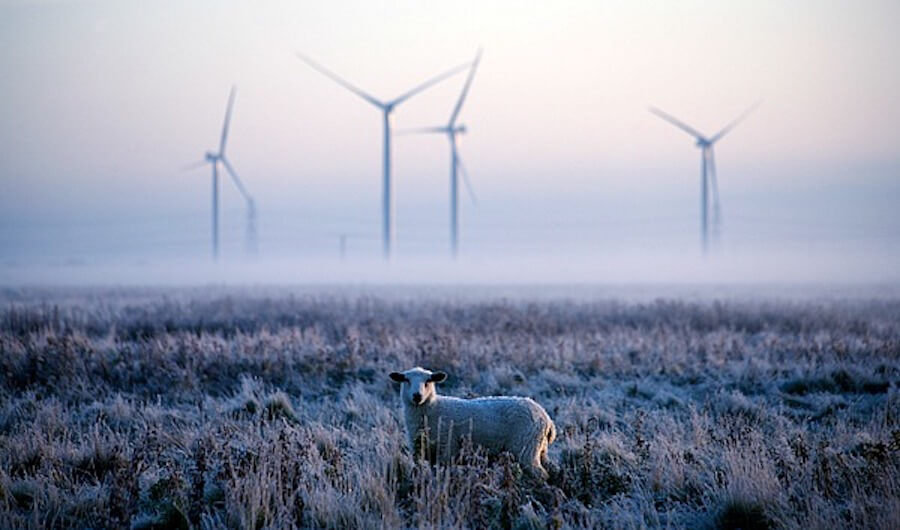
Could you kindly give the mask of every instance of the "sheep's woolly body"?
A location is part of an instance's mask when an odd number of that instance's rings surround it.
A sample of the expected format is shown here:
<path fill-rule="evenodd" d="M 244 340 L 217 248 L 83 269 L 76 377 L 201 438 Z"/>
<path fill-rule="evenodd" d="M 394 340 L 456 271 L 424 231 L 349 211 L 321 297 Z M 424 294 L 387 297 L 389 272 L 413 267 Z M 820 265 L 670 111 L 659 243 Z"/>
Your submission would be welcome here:
<path fill-rule="evenodd" d="M 446 462 L 455 457 L 465 437 L 470 436 L 473 443 L 495 454 L 505 451 L 512 453 L 526 470 L 546 479 L 547 473 L 543 466 L 549 445 L 556 438 L 556 429 L 547 412 L 532 399 L 523 397 L 489 397 L 466 399 L 438 395 L 433 391 L 421 405 L 415 405 L 407 399 L 403 400 L 405 420 L 410 448 L 417 456 L 423 454 L 433 460 Z"/>

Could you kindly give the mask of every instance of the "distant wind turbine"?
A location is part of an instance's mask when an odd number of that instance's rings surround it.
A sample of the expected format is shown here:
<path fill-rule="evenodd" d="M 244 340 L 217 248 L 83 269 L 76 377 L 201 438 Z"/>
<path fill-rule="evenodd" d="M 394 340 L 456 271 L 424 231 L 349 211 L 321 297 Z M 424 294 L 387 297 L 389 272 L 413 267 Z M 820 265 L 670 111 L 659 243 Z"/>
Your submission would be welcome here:
<path fill-rule="evenodd" d="M 705 254 L 708 249 L 709 230 L 708 223 L 708 214 L 709 210 L 708 189 L 711 181 L 713 200 L 713 227 L 714 233 L 718 238 L 720 227 L 720 206 L 713 146 L 717 142 L 755 110 L 763 102 L 760 100 L 752 105 L 739 116 L 714 135 L 709 138 L 683 122 L 655 107 L 649 107 L 650 112 L 691 135 L 696 139 L 696 144 L 701 150 L 701 228 L 702 248 Z"/>
<path fill-rule="evenodd" d="M 418 93 L 468 67 L 469 63 L 462 64 L 434 77 L 410 90 L 391 100 L 385 101 L 379 100 L 351 84 L 303 54 L 297 53 L 296 55 L 311 67 L 376 107 L 383 112 L 383 152 L 382 229 L 383 251 L 385 258 L 391 258 L 391 241 L 393 232 L 392 215 L 391 170 L 391 151 L 390 147 L 391 133 L 390 115 L 398 105 Z"/>
<path fill-rule="evenodd" d="M 450 144 L 450 229 L 451 251 L 453 258 L 458 257 L 459 242 L 459 226 L 458 175 L 461 170 L 466 185 L 473 202 L 477 202 L 466 170 L 458 153 L 457 136 L 468 131 L 465 125 L 456 123 L 462 107 L 481 59 L 482 52 L 480 48 L 475 59 L 471 64 L 470 70 L 462 91 L 451 114 L 447 125 L 442 126 L 411 129 L 402 131 L 403 134 L 414 133 L 431 133 L 446 134 Z"/>
<path fill-rule="evenodd" d="M 229 95 L 220 141 L 218 152 L 207 151 L 203 160 L 189 166 L 185 169 L 196 169 L 209 163 L 212 168 L 212 253 L 213 259 L 218 259 L 219 249 L 219 198 L 218 167 L 220 161 L 223 165 L 247 203 L 247 223 L 246 227 L 247 251 L 252 254 L 256 252 L 256 214 L 255 203 L 244 186 L 233 167 L 225 156 L 225 150 L 236 90 L 233 85 Z"/>

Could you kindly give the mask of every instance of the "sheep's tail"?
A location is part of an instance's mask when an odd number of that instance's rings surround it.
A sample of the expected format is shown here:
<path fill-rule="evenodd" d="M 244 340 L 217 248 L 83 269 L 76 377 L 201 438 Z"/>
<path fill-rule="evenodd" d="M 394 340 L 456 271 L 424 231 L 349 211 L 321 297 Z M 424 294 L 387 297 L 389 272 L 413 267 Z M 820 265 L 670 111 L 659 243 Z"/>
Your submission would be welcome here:
<path fill-rule="evenodd" d="M 549 428 L 547 432 L 547 445 L 549 446 L 556 439 L 557 435 L 557 431 L 554 423 L 551 419 L 549 422 Z"/>

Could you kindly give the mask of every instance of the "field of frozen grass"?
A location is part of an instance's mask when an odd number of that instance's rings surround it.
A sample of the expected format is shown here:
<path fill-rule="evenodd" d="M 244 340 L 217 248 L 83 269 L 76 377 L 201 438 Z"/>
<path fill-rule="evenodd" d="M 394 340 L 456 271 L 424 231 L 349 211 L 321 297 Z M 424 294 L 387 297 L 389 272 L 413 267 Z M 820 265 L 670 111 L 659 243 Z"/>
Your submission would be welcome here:
<path fill-rule="evenodd" d="M 261 528 L 495 527 L 500 528 L 900 528 L 900 297 L 671 297 L 603 295 L 510 297 L 490 293 L 463 297 L 424 292 L 391 295 L 345 289 L 331 291 L 21 289 L 0 291 L 0 519 L 4 527 Z M 398 393 L 386 374 L 417 365 L 450 373 L 440 392 L 457 396 L 512 394 L 530 396 L 543 405 L 558 425 L 559 439 L 550 447 L 551 477 L 546 484 L 527 478 L 512 459 L 470 452 L 446 469 L 415 462 L 406 449 Z"/>

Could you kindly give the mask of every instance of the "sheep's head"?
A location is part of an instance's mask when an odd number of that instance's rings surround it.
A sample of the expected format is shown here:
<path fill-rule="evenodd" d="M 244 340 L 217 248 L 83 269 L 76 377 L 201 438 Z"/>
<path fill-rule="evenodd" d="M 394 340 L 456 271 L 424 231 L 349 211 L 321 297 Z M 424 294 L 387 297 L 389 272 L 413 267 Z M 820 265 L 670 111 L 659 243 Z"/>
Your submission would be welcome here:
<path fill-rule="evenodd" d="M 404 403 L 407 403 L 413 406 L 421 406 L 427 404 L 436 397 L 435 384 L 442 382 L 447 378 L 447 374 L 443 372 L 434 372 L 418 367 L 402 372 L 391 372 L 390 377 L 393 381 L 401 383 L 401 397 Z"/>

